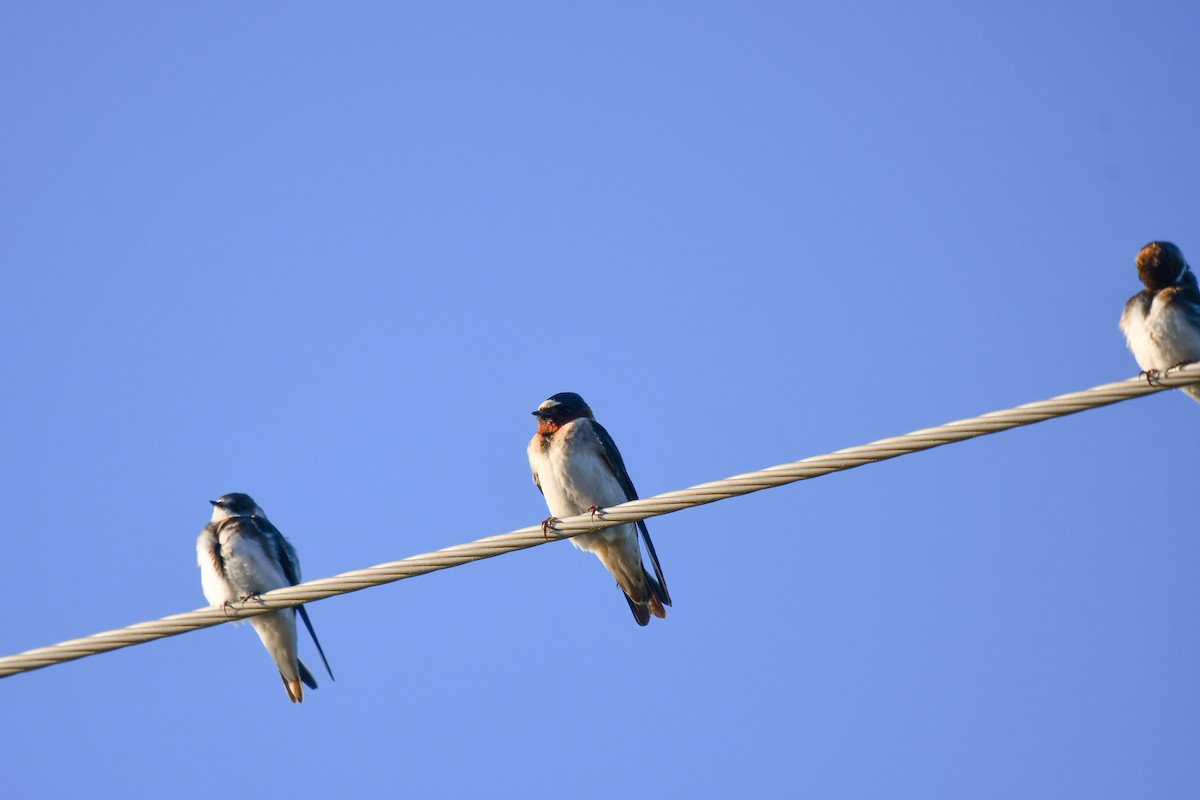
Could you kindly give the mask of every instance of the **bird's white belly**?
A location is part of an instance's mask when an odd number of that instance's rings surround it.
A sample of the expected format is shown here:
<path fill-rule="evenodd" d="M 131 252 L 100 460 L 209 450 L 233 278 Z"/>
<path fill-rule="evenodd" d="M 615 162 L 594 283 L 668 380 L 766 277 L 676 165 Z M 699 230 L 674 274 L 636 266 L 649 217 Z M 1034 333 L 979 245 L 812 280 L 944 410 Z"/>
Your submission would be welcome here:
<path fill-rule="evenodd" d="M 219 606 L 237 599 L 228 583 L 216 571 L 212 564 L 207 549 L 200 553 L 200 567 L 202 590 L 205 598 L 210 605 Z"/>
<path fill-rule="evenodd" d="M 223 550 L 226 554 L 225 567 L 227 580 L 233 592 L 238 599 L 248 596 L 256 595 L 289 585 L 289 582 L 279 566 L 263 549 L 256 541 L 242 536 L 234 536 L 222 541 Z"/>
<path fill-rule="evenodd" d="M 531 446 L 531 458 L 551 515 L 560 518 L 586 513 L 593 505 L 603 508 L 626 502 L 625 493 L 605 460 L 597 453 L 585 452 L 572 454 L 570 447 L 545 448 Z M 593 534 L 585 534 L 571 539 L 572 544 L 580 549 L 590 551 L 614 541 L 636 535 L 635 526 L 631 524 L 606 529 Z"/>
<path fill-rule="evenodd" d="M 1125 332 L 1127 344 L 1141 370 L 1164 370 L 1168 365 L 1162 364 L 1163 354 L 1156 341 L 1157 333 L 1151 325 L 1150 318 L 1153 313 L 1153 306 L 1149 316 L 1139 308 L 1131 308 L 1125 320 Z"/>
<path fill-rule="evenodd" d="M 1171 308 L 1160 305 L 1156 300 L 1146 315 L 1137 310 L 1129 316 L 1126 329 L 1127 342 L 1142 370 L 1165 370 L 1180 363 L 1200 360 L 1200 335 L 1185 314 Z"/>
<path fill-rule="evenodd" d="M 1158 341 L 1165 364 L 1159 369 L 1165 369 L 1181 363 L 1200 360 L 1200 335 L 1186 315 L 1174 309 L 1159 309 L 1156 303 L 1152 309 L 1148 323 L 1152 328 L 1154 338 Z"/>

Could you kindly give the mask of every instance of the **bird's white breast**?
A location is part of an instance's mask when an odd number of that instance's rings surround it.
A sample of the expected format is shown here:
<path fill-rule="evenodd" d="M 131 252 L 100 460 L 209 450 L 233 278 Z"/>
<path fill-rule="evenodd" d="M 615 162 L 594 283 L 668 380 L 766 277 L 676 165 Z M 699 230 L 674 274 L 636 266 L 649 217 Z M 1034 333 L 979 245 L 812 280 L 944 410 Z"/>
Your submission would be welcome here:
<path fill-rule="evenodd" d="M 537 477 L 551 515 L 565 517 L 586 513 L 592 506 L 607 507 L 625 502 L 627 498 L 607 461 L 589 420 L 579 419 L 560 428 L 547 443 L 539 433 L 529 443 L 528 454 L 531 468 Z M 636 535 L 632 525 L 623 525 L 572 539 L 573 544 L 589 551 L 593 542 Z"/>
<path fill-rule="evenodd" d="M 203 594 L 208 602 L 212 605 L 220 605 L 235 600 L 228 584 L 218 573 L 214 560 L 214 550 L 220 546 L 214 530 L 206 526 L 197 539 L 197 559 L 200 569 Z"/>
<path fill-rule="evenodd" d="M 253 526 L 253 522 L 246 520 L 245 522 L 223 525 L 216 535 L 207 527 L 197 541 L 198 560 L 201 568 L 202 588 L 210 604 L 216 605 L 290 585 L 282 567 L 269 552 L 262 537 L 247 533 L 247 526 Z M 217 574 L 210 552 L 214 546 L 218 548 L 224 564 L 224 576 Z"/>
<path fill-rule="evenodd" d="M 1153 338 L 1148 323 L 1148 316 L 1139 299 L 1135 297 L 1126 308 L 1121 320 L 1121 327 L 1125 335 L 1127 344 L 1140 368 L 1144 370 L 1161 369 L 1166 367 L 1159 367 L 1160 355 L 1159 349 Z"/>
<path fill-rule="evenodd" d="M 1200 334 L 1186 314 L 1177 306 L 1164 304 L 1157 295 L 1147 310 L 1140 302 L 1131 301 L 1122 317 L 1121 324 L 1128 346 L 1141 369 L 1162 371 L 1183 362 L 1200 360 Z"/>

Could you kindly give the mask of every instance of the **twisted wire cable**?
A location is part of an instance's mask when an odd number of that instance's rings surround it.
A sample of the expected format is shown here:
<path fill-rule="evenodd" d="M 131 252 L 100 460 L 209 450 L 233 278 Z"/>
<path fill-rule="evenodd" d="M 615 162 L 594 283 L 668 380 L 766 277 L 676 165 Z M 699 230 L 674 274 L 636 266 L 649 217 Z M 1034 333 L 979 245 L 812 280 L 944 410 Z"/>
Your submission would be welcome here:
<path fill-rule="evenodd" d="M 1200 382 L 1200 362 L 1168 371 L 1152 381 L 1143 376 L 1067 394 L 852 447 L 629 502 L 601 510 L 594 518 L 588 513 L 558 520 L 547 533 L 539 524 L 422 554 L 267 592 L 261 596 L 223 607 L 206 607 L 0 658 L 0 678 L 253 616 L 267 612 L 369 588 L 594 531 L 824 475 L 1135 398 Z"/>

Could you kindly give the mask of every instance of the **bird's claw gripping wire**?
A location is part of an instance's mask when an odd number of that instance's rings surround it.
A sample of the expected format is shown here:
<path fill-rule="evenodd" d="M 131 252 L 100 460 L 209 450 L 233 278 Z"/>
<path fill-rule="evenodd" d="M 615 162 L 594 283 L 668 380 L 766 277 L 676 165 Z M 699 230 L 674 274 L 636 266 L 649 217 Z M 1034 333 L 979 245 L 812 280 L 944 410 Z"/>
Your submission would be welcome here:
<path fill-rule="evenodd" d="M 239 596 L 236 602 L 244 603 L 253 600 L 260 605 L 266 605 L 259 594 L 248 594 Z M 227 599 L 219 605 L 226 617 L 237 616 L 230 612 L 234 612 L 234 600 Z"/>

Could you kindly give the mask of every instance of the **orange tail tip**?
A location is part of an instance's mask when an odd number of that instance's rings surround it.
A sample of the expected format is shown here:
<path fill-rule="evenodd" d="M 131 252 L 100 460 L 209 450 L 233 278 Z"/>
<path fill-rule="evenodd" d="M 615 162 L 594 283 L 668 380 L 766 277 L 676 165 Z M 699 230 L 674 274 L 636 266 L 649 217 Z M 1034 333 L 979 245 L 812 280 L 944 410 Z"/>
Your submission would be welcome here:
<path fill-rule="evenodd" d="M 665 608 L 659 598 L 652 593 L 647 604 L 651 614 L 658 618 L 662 619 L 666 618 Z"/>
<path fill-rule="evenodd" d="M 283 677 L 285 688 L 292 703 L 303 703 L 303 693 L 301 681 L 297 678 L 290 681 Z"/>
<path fill-rule="evenodd" d="M 664 606 L 657 596 L 651 594 L 644 603 L 638 603 L 626 594 L 625 598 L 636 621 L 639 626 L 647 626 L 652 615 L 661 619 L 666 617 Z"/>

